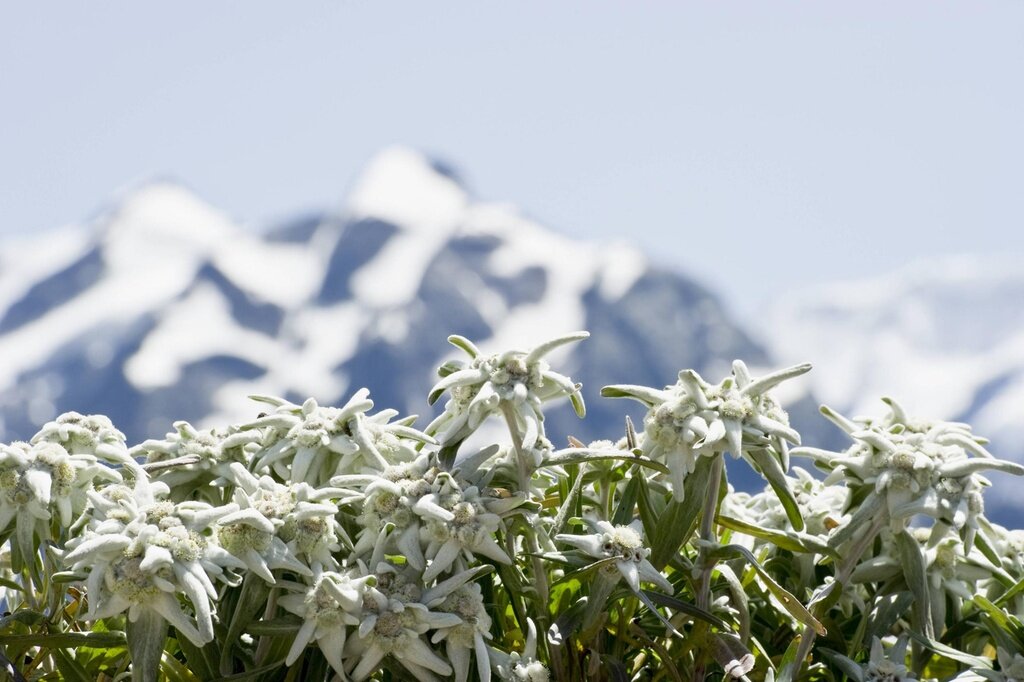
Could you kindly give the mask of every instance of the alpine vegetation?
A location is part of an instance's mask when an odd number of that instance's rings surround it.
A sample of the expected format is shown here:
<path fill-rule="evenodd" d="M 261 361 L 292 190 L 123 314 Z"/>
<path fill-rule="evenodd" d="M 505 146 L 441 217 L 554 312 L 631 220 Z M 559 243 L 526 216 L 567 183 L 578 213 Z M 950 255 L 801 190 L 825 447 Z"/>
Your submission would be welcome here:
<path fill-rule="evenodd" d="M 579 384 L 551 366 L 562 348 L 589 336 L 579 331 L 529 349 L 485 353 L 463 336 L 449 337 L 464 357 L 444 363 L 427 403 L 445 399 L 441 413 L 420 431 L 415 417 L 376 407 L 364 388 L 338 407 L 257 395 L 251 421 L 204 430 L 176 421 L 168 435 L 132 446 L 106 417 L 68 413 L 45 425 L 31 441 L 0 445 L 0 665 L 12 680 L 254 681 L 403 680 L 723 680 L 772 681 L 1024 680 L 1024 532 L 990 523 L 984 512 L 985 471 L 1024 474 L 1024 467 L 994 457 L 967 425 L 918 418 L 887 397 L 883 415 L 847 418 L 824 406 L 821 413 L 849 436 L 850 446 L 839 453 L 802 445 L 773 389 L 810 371 L 804 364 L 757 376 L 739 359 L 717 384 L 687 369 L 668 387 L 606 386 L 603 396 L 638 400 L 647 410 L 640 428 L 625 417 L 620 440 L 556 445 L 545 427 L 545 409 L 554 401 L 570 401 L 581 419 L 586 415 Z M 762 493 L 734 492 L 727 474 L 733 466 L 751 466 L 766 482 Z M 814 464 L 822 475 L 791 465 L 791 458 Z"/>

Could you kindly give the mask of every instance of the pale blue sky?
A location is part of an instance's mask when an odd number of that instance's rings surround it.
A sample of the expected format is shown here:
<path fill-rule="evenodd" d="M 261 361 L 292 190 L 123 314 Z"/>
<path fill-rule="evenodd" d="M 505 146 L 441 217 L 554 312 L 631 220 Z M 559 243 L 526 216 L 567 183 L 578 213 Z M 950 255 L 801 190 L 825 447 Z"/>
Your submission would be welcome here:
<path fill-rule="evenodd" d="M 659 261 L 695 273 L 745 311 L 786 289 L 893 268 L 917 256 L 961 251 L 1024 253 L 1024 2 L 621 2 L 247 2 L 117 2 L 9 3 L 0 6 L 0 232 L 38 231 L 87 218 L 119 187 L 155 174 L 175 176 L 243 221 L 256 226 L 310 209 L 339 206 L 357 170 L 375 150 L 395 142 L 413 145 L 454 162 L 482 198 L 513 201 L 544 222 L 571 235 L 633 238 Z"/>

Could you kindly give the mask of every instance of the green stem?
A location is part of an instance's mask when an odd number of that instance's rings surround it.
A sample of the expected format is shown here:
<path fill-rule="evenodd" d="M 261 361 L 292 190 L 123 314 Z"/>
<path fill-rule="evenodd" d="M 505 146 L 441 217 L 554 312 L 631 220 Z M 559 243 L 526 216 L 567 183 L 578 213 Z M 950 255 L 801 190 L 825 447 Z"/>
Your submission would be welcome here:
<path fill-rule="evenodd" d="M 532 564 L 538 599 L 538 619 L 542 625 L 538 639 L 543 641 L 542 646 L 546 645 L 547 640 L 546 636 L 549 619 L 548 611 L 549 607 L 550 591 L 544 564 L 539 556 L 540 548 L 534 527 L 527 524 L 528 531 L 523 535 L 527 549 L 532 555 Z M 532 462 L 522 446 L 522 436 L 511 404 L 503 401 L 502 410 L 517 456 L 520 489 L 528 498 L 531 494 Z M 552 651 L 553 657 L 558 654 Z"/>
<path fill-rule="evenodd" d="M 888 514 L 880 514 L 858 539 L 851 546 L 839 565 L 835 575 L 835 581 L 838 585 L 838 589 L 845 590 L 847 582 L 866 551 L 872 544 L 888 518 Z M 805 660 L 810 653 L 814 643 L 817 633 L 811 626 L 806 626 L 802 635 L 796 658 L 796 668 L 792 679 L 796 679 Z M 827 600 L 823 600 L 814 605 L 812 613 L 819 620 L 824 616 L 827 609 Z"/>
<path fill-rule="evenodd" d="M 710 613 L 713 599 L 711 584 L 714 567 L 714 562 L 708 556 L 717 538 L 714 526 L 714 521 L 716 514 L 724 465 L 723 454 L 714 455 L 709 476 L 709 489 L 701 512 L 700 534 L 701 544 L 698 555 L 698 565 L 701 570 L 697 593 L 697 607 Z M 693 679 L 699 682 L 705 680 L 705 665 L 702 659 L 695 666 Z"/>

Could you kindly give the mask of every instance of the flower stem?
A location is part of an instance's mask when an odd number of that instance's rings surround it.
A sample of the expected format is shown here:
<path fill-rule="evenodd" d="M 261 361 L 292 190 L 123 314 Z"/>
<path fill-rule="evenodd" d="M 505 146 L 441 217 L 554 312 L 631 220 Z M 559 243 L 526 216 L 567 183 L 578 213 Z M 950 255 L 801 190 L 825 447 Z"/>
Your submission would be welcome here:
<path fill-rule="evenodd" d="M 539 604 L 538 618 L 542 626 L 542 633 L 546 633 L 549 622 L 548 612 L 550 591 L 544 564 L 539 555 L 541 550 L 534 530 L 528 525 L 531 530 L 526 533 L 524 539 L 528 551 L 533 555 L 532 563 Z M 506 402 L 502 402 L 502 410 L 517 457 L 520 490 L 529 498 L 531 492 L 532 463 L 522 446 L 522 436 L 512 406 Z M 542 636 L 546 643 L 546 637 Z"/>
<path fill-rule="evenodd" d="M 698 565 L 701 571 L 697 593 L 697 607 L 710 613 L 712 601 L 711 583 L 714 566 L 708 556 L 712 546 L 717 540 L 714 525 L 714 521 L 718 505 L 721 482 L 724 465 L 723 457 L 720 453 L 713 458 L 709 478 L 709 489 L 702 509 L 700 525 L 700 535 L 701 543 L 698 555 Z M 705 671 L 703 662 L 698 662 L 694 670 L 694 680 L 699 682 L 704 680 Z"/>
<path fill-rule="evenodd" d="M 834 580 L 840 590 L 845 590 L 846 583 L 849 579 L 863 555 L 874 541 L 881 529 L 888 519 L 888 514 L 880 514 L 858 539 L 853 543 L 837 568 Z M 817 634 L 813 627 L 807 626 L 803 632 L 795 660 L 797 667 L 791 679 L 796 679 L 805 660 L 810 653 Z M 815 603 L 812 614 L 819 619 L 823 616 L 826 610 L 826 599 Z"/>

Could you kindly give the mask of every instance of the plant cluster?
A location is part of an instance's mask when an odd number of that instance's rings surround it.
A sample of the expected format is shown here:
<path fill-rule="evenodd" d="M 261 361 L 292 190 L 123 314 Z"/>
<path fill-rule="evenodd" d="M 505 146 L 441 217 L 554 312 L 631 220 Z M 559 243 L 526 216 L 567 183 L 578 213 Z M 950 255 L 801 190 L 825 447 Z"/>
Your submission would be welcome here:
<path fill-rule="evenodd" d="M 603 396 L 637 400 L 648 410 L 639 429 L 627 417 L 621 440 L 554 446 L 544 428 L 546 403 L 567 398 L 584 417 L 580 386 L 547 365 L 548 353 L 587 336 L 578 332 L 528 350 L 486 355 L 462 336 L 449 339 L 467 357 L 444 364 L 428 402 L 448 396 L 442 413 L 421 431 L 393 410 L 376 411 L 365 388 L 339 408 L 256 395 L 265 410 L 250 422 L 203 431 L 179 421 L 165 438 L 130 446 L 106 417 L 65 413 L 30 440 L 0 447 L 0 667 L 13 680 L 435 680 L 771 680 L 1024 680 L 1024 531 L 1003 529 L 984 516 L 985 470 L 1024 474 L 1024 467 L 994 458 L 967 425 L 913 418 L 891 398 L 884 416 L 852 419 L 821 409 L 852 441 L 842 453 L 804 447 L 771 390 L 811 369 L 805 364 L 755 378 L 741 361 L 717 384 L 687 369 L 668 387 L 609 386 Z M 734 492 L 728 483 L 728 466 L 751 466 L 767 481 L 763 493 Z M 508 435 L 491 444 L 485 424 L 501 424 Z M 791 457 L 810 460 L 824 476 L 791 465 Z"/>

